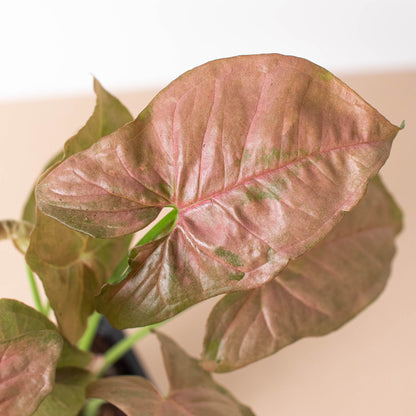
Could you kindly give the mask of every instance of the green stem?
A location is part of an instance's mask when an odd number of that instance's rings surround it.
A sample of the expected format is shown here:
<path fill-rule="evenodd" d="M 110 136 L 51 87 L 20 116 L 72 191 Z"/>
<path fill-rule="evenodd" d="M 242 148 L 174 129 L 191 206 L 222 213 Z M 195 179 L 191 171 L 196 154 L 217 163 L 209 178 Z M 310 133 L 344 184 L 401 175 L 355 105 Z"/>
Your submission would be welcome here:
<path fill-rule="evenodd" d="M 142 328 L 136 332 L 128 336 L 116 344 L 105 353 L 103 357 L 104 358 L 104 362 L 102 366 L 98 372 L 98 377 L 102 376 L 108 368 L 109 368 L 131 349 L 135 343 L 142 339 L 146 336 L 154 329 L 168 321 L 164 321 L 162 322 L 147 326 Z"/>
<path fill-rule="evenodd" d="M 44 314 L 48 317 L 49 317 L 50 309 L 51 311 L 51 306 L 49 301 L 46 301 L 46 303 L 44 307 Z"/>
<path fill-rule="evenodd" d="M 36 282 L 35 277 L 32 271 L 26 263 L 26 268 L 30 286 L 32 294 L 36 309 L 40 312 L 44 314 L 45 313 L 40 296 Z"/>
<path fill-rule="evenodd" d="M 87 328 L 80 340 L 78 342 L 78 348 L 85 351 L 89 351 L 95 337 L 102 315 L 95 310 L 94 313 L 89 317 L 88 322 Z"/>
<path fill-rule="evenodd" d="M 151 229 L 140 239 L 136 246 L 143 245 L 152 241 L 157 237 L 164 231 L 169 227 L 169 232 L 173 228 L 176 223 L 178 211 L 177 207 L 172 207 L 173 209 L 164 217 Z"/>
<path fill-rule="evenodd" d="M 172 207 L 173 209 L 164 217 L 139 240 L 135 247 L 146 244 L 154 240 L 163 233 L 167 233 L 171 231 L 175 225 L 177 220 L 178 209 L 176 207 Z M 130 270 L 128 263 L 128 256 L 126 256 L 120 263 L 111 277 L 108 283 L 112 284 L 116 284 L 121 282 L 129 274 Z"/>
<path fill-rule="evenodd" d="M 82 416 L 96 416 L 100 407 L 106 401 L 99 399 L 89 399 L 85 405 L 82 414 Z"/>

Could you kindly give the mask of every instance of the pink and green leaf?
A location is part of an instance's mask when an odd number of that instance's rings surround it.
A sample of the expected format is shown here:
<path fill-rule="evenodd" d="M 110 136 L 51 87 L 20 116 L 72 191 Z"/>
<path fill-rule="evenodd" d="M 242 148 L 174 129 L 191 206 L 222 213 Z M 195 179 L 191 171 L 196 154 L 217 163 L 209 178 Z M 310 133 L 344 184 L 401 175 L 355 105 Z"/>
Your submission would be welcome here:
<path fill-rule="evenodd" d="M 46 316 L 30 307 L 18 301 L 10 299 L 0 299 L 0 342 L 19 337 L 33 332 L 49 330 L 59 333 L 56 327 Z M 92 356 L 89 352 L 82 351 L 70 344 L 67 340 L 63 339 L 63 343 L 62 350 L 57 363 L 57 368 L 68 367 L 77 367 L 84 368 L 90 363 Z"/>
<path fill-rule="evenodd" d="M 5 415 L 31 416 L 42 401 L 53 389 L 55 374 L 55 368 L 62 349 L 62 338 L 56 331 L 48 330 L 41 330 L 5 340 L 0 340 L 0 414 Z"/>
<path fill-rule="evenodd" d="M 32 270 L 38 274 L 43 284 L 51 305 L 55 313 L 62 332 L 73 344 L 79 339 L 85 330 L 88 317 L 94 310 L 94 296 L 99 293 L 101 286 L 107 282 L 119 263 L 126 256 L 131 236 L 111 240 L 95 239 L 71 229 L 52 218 L 48 217 L 38 210 L 36 214 L 36 224 L 30 240 L 30 244 L 26 257 L 28 263 Z M 97 97 L 97 101 L 93 114 L 81 130 L 66 142 L 63 154 L 53 159 L 58 161 L 54 164 L 49 164 L 41 178 L 53 170 L 66 159 L 76 153 L 85 150 L 102 137 L 117 129 L 132 119 L 127 109 L 114 97 L 105 90 L 95 79 L 94 86 Z M 25 218 L 33 218 L 33 200 L 29 199 L 24 214 Z"/>
<path fill-rule="evenodd" d="M 324 335 L 338 328 L 375 300 L 386 284 L 395 250 L 394 238 L 401 228 L 401 212 L 378 178 L 369 184 L 366 195 L 352 211 L 315 247 L 287 265 L 274 279 L 260 288 L 226 295 L 213 309 L 208 320 L 203 353 L 204 367 L 212 371 L 222 372 L 236 369 L 270 355 L 302 337 Z"/>
<path fill-rule="evenodd" d="M 298 257 L 321 240 L 362 197 L 369 180 L 375 176 L 388 157 L 392 141 L 399 130 L 338 79 L 325 70 L 303 59 L 274 54 L 231 58 L 210 62 L 184 74 L 162 91 L 135 120 L 65 161 L 46 177 L 37 187 L 38 205 L 43 212 L 80 231 L 102 238 L 114 237 L 137 231 L 149 223 L 164 206 L 178 207 L 178 219 L 171 233 L 162 239 L 142 246 L 130 261 L 131 273 L 117 285 L 106 285 L 97 300 L 97 306 L 116 327 L 144 326 L 170 317 L 191 305 L 218 294 L 256 288 L 270 281 L 292 259 Z"/>
<path fill-rule="evenodd" d="M 213 381 L 211 375 L 201 368 L 196 360 L 190 357 L 171 340 L 162 334 L 157 334 L 162 346 L 162 351 L 166 369 L 171 387 L 169 395 L 165 400 L 148 380 L 138 377 L 127 376 L 121 377 L 112 377 L 99 380 L 91 384 L 88 388 L 87 393 L 89 397 L 102 399 L 108 401 L 116 406 L 129 416 L 135 416 L 140 408 L 140 416 L 156 416 L 160 415 L 181 416 L 254 416 L 253 412 L 247 407 L 238 402 L 229 392 Z"/>

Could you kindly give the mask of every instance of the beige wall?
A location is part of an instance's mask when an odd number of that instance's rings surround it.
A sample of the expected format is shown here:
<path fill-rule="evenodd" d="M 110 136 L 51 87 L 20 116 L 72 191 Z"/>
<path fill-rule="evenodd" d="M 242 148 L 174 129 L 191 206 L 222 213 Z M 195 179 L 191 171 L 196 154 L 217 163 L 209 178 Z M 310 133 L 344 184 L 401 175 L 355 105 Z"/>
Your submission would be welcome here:
<path fill-rule="evenodd" d="M 415 262 L 416 228 L 416 71 L 399 73 L 345 76 L 344 80 L 396 125 L 406 119 L 406 129 L 396 138 L 391 157 L 381 172 L 386 183 L 403 209 L 405 216 L 405 228 L 398 240 L 398 250 L 389 284 L 380 298 L 363 313 L 338 331 L 326 337 L 302 340 L 273 356 L 236 372 L 217 376 L 218 380 L 224 384 L 260 416 L 282 415 L 287 416 L 412 416 L 416 415 L 416 284 Z M 17 218 L 33 180 L 47 159 L 62 146 L 65 139 L 74 134 L 89 116 L 94 104 L 93 93 L 88 97 L 77 97 L 43 101 L 7 103 L 0 104 L 0 183 L 1 189 L 0 218 Z M 214 301 L 212 300 L 188 310 L 163 328 L 190 352 L 196 355 L 200 352 L 205 320 Z M 22 258 L 8 242 L 0 242 L 0 262 L 1 266 L 0 297 L 13 297 L 31 304 Z M 162 373 L 160 357 L 155 339 L 150 336 L 143 340 L 138 348 L 152 377 L 162 389 L 166 389 L 166 381 Z M 152 93 L 135 92 L 119 95 L 135 115 L 152 97 Z"/>

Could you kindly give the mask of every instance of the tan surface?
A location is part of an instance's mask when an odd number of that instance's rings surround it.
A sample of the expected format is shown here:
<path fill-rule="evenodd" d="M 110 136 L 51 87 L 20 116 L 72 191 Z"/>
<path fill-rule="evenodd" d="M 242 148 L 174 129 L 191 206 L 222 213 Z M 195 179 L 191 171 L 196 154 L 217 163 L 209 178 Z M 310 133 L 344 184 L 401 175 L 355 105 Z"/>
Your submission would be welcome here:
<path fill-rule="evenodd" d="M 386 183 L 403 209 L 405 216 L 405 229 L 398 240 L 398 254 L 395 260 L 391 279 L 384 294 L 361 315 L 338 331 L 326 337 L 302 340 L 273 356 L 236 372 L 217 376 L 218 380 L 224 384 L 260 416 L 369 416 L 416 416 L 416 283 L 414 266 L 416 234 L 416 71 L 404 73 L 344 76 L 344 80 L 391 121 L 398 124 L 405 118 L 406 128 L 395 141 L 391 157 L 381 172 Z M 0 210 L 0 218 L 17 218 L 25 199 L 35 177 L 47 159 L 62 146 L 65 139 L 74 134 L 89 116 L 94 104 L 93 94 L 89 98 L 79 97 L 33 102 L 0 104 L 0 184 L 2 191 Z M 214 299 L 186 311 L 163 328 L 195 356 L 200 352 L 205 320 Z M 0 242 L 0 262 L 2 269 L 0 297 L 13 297 L 31 304 L 22 258 L 9 243 Z M 159 351 L 154 337 L 150 336 L 140 343 L 140 352 L 152 376 L 162 389 L 166 389 L 166 381 L 162 373 Z M 118 94 L 135 115 L 152 97 L 152 93 Z"/>

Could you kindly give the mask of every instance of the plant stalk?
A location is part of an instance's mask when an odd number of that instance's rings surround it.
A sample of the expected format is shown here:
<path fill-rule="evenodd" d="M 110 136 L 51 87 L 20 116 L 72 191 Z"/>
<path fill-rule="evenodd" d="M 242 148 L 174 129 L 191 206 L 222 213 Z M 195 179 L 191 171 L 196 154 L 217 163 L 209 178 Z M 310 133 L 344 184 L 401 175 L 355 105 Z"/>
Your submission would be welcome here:
<path fill-rule="evenodd" d="M 86 403 L 84 407 L 82 412 L 82 416 L 96 416 L 98 413 L 100 406 L 105 403 L 105 401 L 100 399 L 89 399 Z"/>
<path fill-rule="evenodd" d="M 95 310 L 94 313 L 89 317 L 88 322 L 87 328 L 80 340 L 78 342 L 78 348 L 85 351 L 89 351 L 91 347 L 95 337 L 102 315 Z"/>
<path fill-rule="evenodd" d="M 134 344 L 145 337 L 154 329 L 162 325 L 167 322 L 167 320 L 162 322 L 151 325 L 144 327 L 123 339 L 108 350 L 103 356 L 104 360 L 103 364 L 97 373 L 98 377 L 102 377 L 105 372 L 109 368 L 134 346 Z"/>

